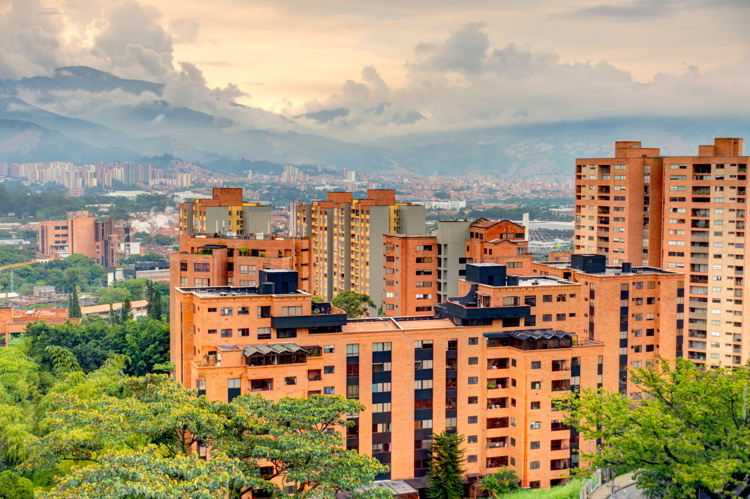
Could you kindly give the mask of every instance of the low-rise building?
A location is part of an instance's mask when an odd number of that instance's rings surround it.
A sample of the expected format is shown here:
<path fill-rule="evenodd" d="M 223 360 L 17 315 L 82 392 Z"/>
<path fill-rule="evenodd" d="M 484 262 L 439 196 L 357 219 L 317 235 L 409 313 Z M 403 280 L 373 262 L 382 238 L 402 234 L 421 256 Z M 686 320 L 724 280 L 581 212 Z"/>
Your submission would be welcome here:
<path fill-rule="evenodd" d="M 0 347 L 6 347 L 10 345 L 12 341 L 20 338 L 26 330 L 29 324 L 36 322 L 43 322 L 53 325 L 64 324 L 67 320 L 76 323 L 81 319 L 68 319 L 68 310 L 63 308 L 59 309 L 40 308 L 36 309 L 19 311 L 11 308 L 0 308 Z"/>

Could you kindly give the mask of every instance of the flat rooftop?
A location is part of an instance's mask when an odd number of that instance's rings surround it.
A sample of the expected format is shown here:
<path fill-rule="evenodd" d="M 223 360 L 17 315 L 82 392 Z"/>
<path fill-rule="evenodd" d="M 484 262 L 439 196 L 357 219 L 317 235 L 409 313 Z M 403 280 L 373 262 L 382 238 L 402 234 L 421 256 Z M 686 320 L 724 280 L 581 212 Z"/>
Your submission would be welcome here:
<path fill-rule="evenodd" d="M 679 273 L 656 267 L 642 266 L 632 266 L 630 272 L 623 272 L 622 267 L 620 266 L 607 266 L 605 272 L 597 273 L 584 272 L 582 269 L 572 267 L 572 263 L 568 261 L 566 262 L 541 262 L 545 265 L 560 269 L 570 269 L 575 271 L 592 275 L 620 276 L 625 275 L 645 275 L 649 274 L 670 275 L 677 275 Z"/>
<path fill-rule="evenodd" d="M 245 287 L 223 286 L 215 287 L 176 287 L 175 289 L 183 293 L 192 293 L 204 298 L 229 297 L 258 296 L 290 295 L 309 296 L 306 292 L 299 290 L 289 293 L 275 293 L 265 294 L 261 292 L 261 287 Z"/>
<path fill-rule="evenodd" d="M 432 316 L 419 316 L 407 317 L 384 317 L 357 319 L 349 319 L 348 323 L 342 327 L 342 332 L 346 333 L 390 331 L 443 328 L 454 328 L 458 327 L 450 319 L 442 319 Z"/>
<path fill-rule="evenodd" d="M 518 284 L 501 286 L 481 283 L 478 283 L 464 279 L 463 280 L 471 284 L 476 284 L 482 286 L 487 286 L 495 288 L 521 287 L 544 286 L 565 286 L 576 285 L 576 283 L 559 278 L 548 276 L 507 276 L 510 277 L 518 277 Z M 481 264 L 484 265 L 498 265 L 496 264 Z"/>

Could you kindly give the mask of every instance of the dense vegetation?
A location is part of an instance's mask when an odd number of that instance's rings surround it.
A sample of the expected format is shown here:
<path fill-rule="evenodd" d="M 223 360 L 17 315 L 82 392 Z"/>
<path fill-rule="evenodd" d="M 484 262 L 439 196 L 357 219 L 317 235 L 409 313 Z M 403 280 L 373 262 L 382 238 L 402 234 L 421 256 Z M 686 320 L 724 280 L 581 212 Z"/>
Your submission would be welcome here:
<path fill-rule="evenodd" d="M 149 194 L 141 195 L 132 201 L 126 198 L 89 194 L 78 197 L 67 196 L 65 191 L 52 188 L 46 189 L 42 192 L 36 192 L 21 184 L 0 183 L 0 215 L 5 218 L 8 213 L 15 213 L 14 217 L 8 217 L 9 220 L 36 221 L 65 219 L 67 211 L 85 210 L 87 205 L 106 204 L 114 204 L 106 214 L 116 219 L 125 220 L 129 219 L 133 212 L 152 210 L 163 211 L 165 207 L 176 205 L 168 196 L 161 194 Z"/>
<path fill-rule="evenodd" d="M 78 285 L 80 291 L 90 291 L 102 286 L 105 273 L 103 268 L 87 257 L 79 254 L 74 254 L 64 259 L 54 260 L 48 262 L 14 268 L 14 289 L 21 294 L 31 294 L 35 285 L 50 285 L 55 286 L 57 292 L 66 293 L 70 292 L 74 284 Z M 3 270 L 0 274 L 0 290 L 9 290 L 10 282 L 10 273 Z"/>
<path fill-rule="evenodd" d="M 37 347 L 19 346 L 0 350 L 0 467 L 7 469 L 0 477 L 7 499 L 30 499 L 31 486 L 38 497 L 52 499 L 131 499 L 135 497 L 238 499 L 247 493 L 265 491 L 276 497 L 334 497 L 339 492 L 349 492 L 353 498 L 383 498 L 391 496 L 382 490 L 366 488 L 385 467 L 370 457 L 346 450 L 340 429 L 350 424 L 342 416 L 359 413 L 363 407 L 360 402 L 337 396 L 314 395 L 307 399 L 284 399 L 275 403 L 247 393 L 228 403 L 210 401 L 161 374 L 126 377 L 128 358 L 118 354 L 88 373 L 68 349 L 52 345 L 44 346 L 45 356 L 35 359 Z M 211 460 L 201 460 L 199 448 L 211 446 Z"/>
<path fill-rule="evenodd" d="M 11 264 L 26 262 L 33 260 L 35 255 L 33 250 L 26 249 L 12 246 L 0 245 L 0 267 Z"/>
<path fill-rule="evenodd" d="M 675 498 L 694 497 L 728 498 L 737 483 L 746 481 L 750 470 L 750 416 L 747 409 L 750 368 L 746 366 L 724 369 L 700 370 L 688 360 L 679 358 L 675 361 L 663 361 L 653 366 L 632 371 L 633 382 L 641 387 L 642 395 L 638 401 L 617 393 L 603 393 L 588 389 L 568 397 L 565 408 L 569 415 L 569 422 L 577 427 L 589 442 L 600 438 L 603 444 L 596 453 L 582 454 L 581 461 L 590 461 L 592 468 L 612 469 L 616 474 L 634 471 L 638 484 L 650 498 Z"/>

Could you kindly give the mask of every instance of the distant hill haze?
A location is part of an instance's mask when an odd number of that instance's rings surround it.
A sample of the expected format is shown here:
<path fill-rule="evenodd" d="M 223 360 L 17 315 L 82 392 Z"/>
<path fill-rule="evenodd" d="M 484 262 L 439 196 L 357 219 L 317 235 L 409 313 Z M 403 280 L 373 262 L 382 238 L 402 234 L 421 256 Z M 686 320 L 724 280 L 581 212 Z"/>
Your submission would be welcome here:
<path fill-rule="evenodd" d="M 316 134 L 282 116 L 236 104 L 235 114 L 257 124 L 250 129 L 237 121 L 169 103 L 164 84 L 123 78 L 85 66 L 57 68 L 52 76 L 0 81 L 0 162 L 70 161 L 78 164 L 111 160 L 135 161 L 143 157 L 167 155 L 191 161 L 222 172 L 242 174 L 248 159 L 279 163 L 332 165 L 369 172 L 405 169 L 420 174 L 457 175 L 470 172 L 490 172 L 506 180 L 537 177 L 553 180 L 571 179 L 576 157 L 611 156 L 615 140 L 640 140 L 647 146 L 659 146 L 665 154 L 694 154 L 698 145 L 719 136 L 750 137 L 750 117 L 617 117 L 588 121 L 535 124 L 413 134 L 382 138 L 362 143 L 343 142 Z M 327 123 L 350 112 L 344 108 L 333 108 L 295 117 Z M 77 106 L 86 106 L 87 97 L 97 101 L 82 119 L 58 110 L 75 98 L 84 99 Z M 412 123 L 429 119 L 414 111 L 396 117 L 403 123 Z M 380 113 L 390 104 L 385 102 L 367 112 Z M 118 95 L 120 99 L 93 98 L 97 96 Z M 35 105 L 30 104 L 26 96 L 33 96 Z"/>

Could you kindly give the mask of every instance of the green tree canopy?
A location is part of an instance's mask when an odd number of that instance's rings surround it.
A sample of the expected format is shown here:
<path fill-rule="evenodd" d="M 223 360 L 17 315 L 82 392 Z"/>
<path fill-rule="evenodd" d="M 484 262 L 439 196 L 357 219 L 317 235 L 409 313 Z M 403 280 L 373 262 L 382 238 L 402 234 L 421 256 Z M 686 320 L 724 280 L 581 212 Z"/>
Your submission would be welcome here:
<path fill-rule="evenodd" d="M 106 288 L 102 288 L 97 291 L 97 302 L 100 304 L 108 304 L 121 303 L 131 296 L 130 295 L 127 289 L 120 287 L 108 287 Z"/>
<path fill-rule="evenodd" d="M 750 473 L 750 416 L 747 410 L 750 370 L 745 366 L 728 369 L 699 370 L 691 362 L 678 358 L 674 366 L 662 358 L 657 365 L 631 372 L 633 382 L 642 388 L 640 400 L 632 400 L 624 395 L 585 390 L 578 395 L 572 394 L 565 400 L 564 407 L 569 415 L 569 421 L 581 431 L 583 437 L 592 441 L 600 438 L 603 445 L 595 452 L 584 453 L 581 458 L 590 462 L 592 467 L 610 468 L 617 472 L 635 471 L 639 486 L 651 497 L 677 498 L 694 497 L 700 492 L 709 497 L 729 497 L 728 491 L 738 478 Z"/>
<path fill-rule="evenodd" d="M 370 307 L 374 308 L 376 306 L 368 295 L 351 291 L 344 291 L 333 298 L 332 303 L 335 306 L 345 311 L 350 318 L 357 318 L 368 315 Z"/>
<path fill-rule="evenodd" d="M 430 463 L 430 468 L 428 472 L 430 483 L 427 493 L 429 499 L 462 499 L 464 493 L 463 480 L 464 471 L 463 467 L 464 457 L 464 451 L 461 447 L 464 437 L 456 433 L 449 433 L 443 432 L 437 435 L 433 435 Z"/>
<path fill-rule="evenodd" d="M 492 498 L 497 498 L 519 488 L 520 484 L 520 480 L 516 474 L 515 470 L 509 468 L 505 468 L 484 477 L 481 481 L 481 488 L 489 493 Z"/>

